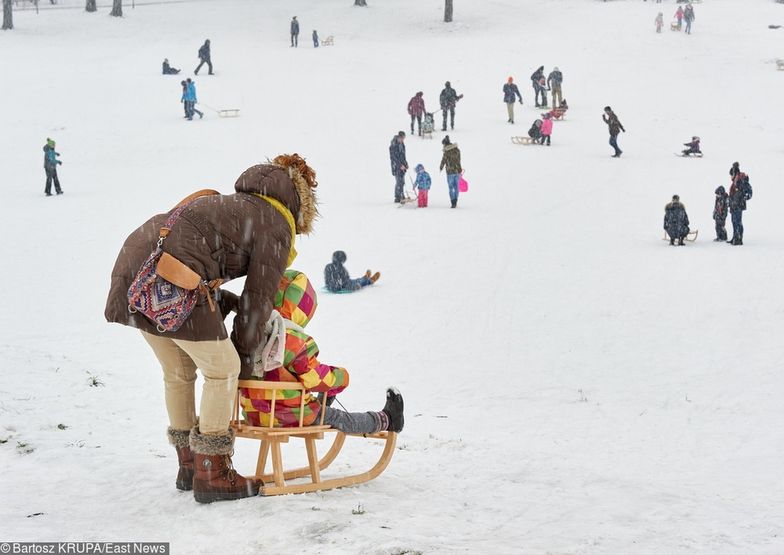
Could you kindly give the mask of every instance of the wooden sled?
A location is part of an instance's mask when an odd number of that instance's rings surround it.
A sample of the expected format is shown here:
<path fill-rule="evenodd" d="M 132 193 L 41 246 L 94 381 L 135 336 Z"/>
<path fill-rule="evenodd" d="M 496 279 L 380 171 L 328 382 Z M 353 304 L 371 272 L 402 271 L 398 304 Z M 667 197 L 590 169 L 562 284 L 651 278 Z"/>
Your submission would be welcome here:
<path fill-rule="evenodd" d="M 219 109 L 221 110 L 217 110 L 219 117 L 239 117 L 239 109 Z"/>
<path fill-rule="evenodd" d="M 696 241 L 698 234 L 698 230 L 693 230 L 695 231 L 690 231 L 687 235 L 685 239 L 687 241 L 692 242 Z M 662 239 L 666 241 L 670 241 L 670 238 L 665 229 L 664 234 L 664 235 Z"/>
<path fill-rule="evenodd" d="M 514 144 L 524 145 L 528 145 L 533 144 L 535 143 L 534 139 L 528 136 L 512 136 L 511 139 Z"/>
<path fill-rule="evenodd" d="M 671 31 L 679 31 L 683 28 L 677 23 L 673 22 L 670 26 Z"/>
<path fill-rule="evenodd" d="M 260 444 L 255 475 L 249 477 L 262 480 L 264 484 L 260 489 L 260 495 L 267 496 L 313 492 L 357 485 L 374 479 L 386 469 L 394 453 L 397 433 L 385 431 L 373 434 L 347 434 L 323 424 L 326 405 L 326 395 L 322 399 L 321 416 L 318 425 L 303 426 L 305 388 L 301 383 L 252 380 L 239 380 L 235 401 L 233 418 L 230 425 L 238 437 L 259 440 Z M 281 428 L 253 426 L 240 419 L 240 399 L 239 388 L 262 389 L 273 391 L 296 390 L 301 392 L 300 418 L 299 427 Z M 323 479 L 321 473 L 336 459 L 349 435 L 355 437 L 383 440 L 383 448 L 380 458 L 368 471 L 347 476 Z M 300 438 L 304 440 L 307 453 L 308 466 L 285 470 L 282 458 L 281 443 L 288 443 L 290 438 Z M 325 434 L 335 434 L 331 446 L 323 456 L 319 459 L 316 441 L 324 439 Z M 270 422 L 274 422 L 276 398 L 272 397 Z M 309 482 L 290 484 L 286 481 L 307 478 Z M 268 457 L 272 462 L 272 472 L 265 473 Z"/>
<path fill-rule="evenodd" d="M 321 40 L 321 45 L 324 46 L 330 46 L 334 45 L 334 36 L 331 35 Z"/>

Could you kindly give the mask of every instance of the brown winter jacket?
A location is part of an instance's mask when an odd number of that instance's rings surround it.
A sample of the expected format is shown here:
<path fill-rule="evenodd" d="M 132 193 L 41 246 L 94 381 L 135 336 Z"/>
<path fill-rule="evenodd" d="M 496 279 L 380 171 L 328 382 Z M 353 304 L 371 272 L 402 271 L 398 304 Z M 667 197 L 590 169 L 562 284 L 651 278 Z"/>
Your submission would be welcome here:
<path fill-rule="evenodd" d="M 461 160 L 460 151 L 456 143 L 451 143 L 444 146 L 442 159 L 440 165 L 440 170 L 446 169 L 447 174 L 458 174 L 462 173 Z"/>
<path fill-rule="evenodd" d="M 154 325 L 142 315 L 128 312 L 127 290 L 141 265 L 154 249 L 167 214 L 156 215 L 136 229 L 125 241 L 112 272 L 111 284 L 105 311 L 107 321 L 135 327 L 151 334 L 178 339 L 197 341 L 224 339 L 228 336 L 223 320 L 229 310 L 237 310 L 231 338 L 241 358 L 243 371 L 252 369 L 252 356 L 264 339 L 264 327 L 272 309 L 273 300 L 286 265 L 291 245 L 291 228 L 285 217 L 267 201 L 252 194 L 259 193 L 280 201 L 292 214 L 297 224 L 297 232 L 308 232 L 316 213 L 314 196 L 307 184 L 298 173 L 292 178 L 287 169 L 269 164 L 254 166 L 245 171 L 235 183 L 236 194 L 206 196 L 193 201 L 182 213 L 163 244 L 164 251 L 169 253 L 207 280 L 222 278 L 226 280 L 247 276 L 241 296 L 224 295 L 213 313 L 205 299 L 201 299 L 184 325 L 175 332 L 159 333 Z"/>

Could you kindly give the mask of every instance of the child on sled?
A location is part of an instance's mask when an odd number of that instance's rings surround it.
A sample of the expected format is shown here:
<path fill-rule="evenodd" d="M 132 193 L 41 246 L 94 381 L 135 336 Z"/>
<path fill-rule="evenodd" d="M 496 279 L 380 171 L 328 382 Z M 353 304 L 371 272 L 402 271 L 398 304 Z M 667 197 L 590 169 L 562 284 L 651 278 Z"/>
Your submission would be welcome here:
<path fill-rule="evenodd" d="M 323 423 L 346 433 L 376 433 L 382 431 L 400 432 L 404 425 L 404 404 L 401 394 L 393 388 L 387 389 L 385 406 L 382 410 L 352 413 L 332 408 L 332 400 L 349 385 L 349 374 L 344 368 L 322 364 L 317 358 L 319 351 L 316 341 L 303 330 L 314 315 L 317 305 L 315 290 L 305 274 L 289 268 L 284 274 L 274 301 L 274 309 L 267 325 L 268 339 L 254 357 L 254 377 L 267 381 L 286 382 L 299 382 L 306 387 L 303 420 L 303 426 L 318 423 L 322 406 L 315 392 L 327 396 Z M 276 427 L 295 427 L 299 425 L 301 398 L 296 390 L 273 390 L 240 388 L 240 402 L 246 421 L 253 426 L 270 426 L 271 400 L 276 398 L 275 419 L 272 425 Z"/>
<path fill-rule="evenodd" d="M 332 262 L 325 267 L 324 274 L 326 288 L 331 292 L 336 293 L 352 292 L 373 284 L 380 278 L 380 272 L 375 272 L 373 275 L 369 269 L 361 278 L 351 279 L 349 274 L 343 265 L 347 258 L 345 251 L 334 251 Z"/>
<path fill-rule="evenodd" d="M 700 138 L 697 136 L 693 136 L 691 141 L 683 145 L 689 147 L 681 152 L 683 156 L 695 155 L 702 156 L 702 153 L 700 149 Z"/>

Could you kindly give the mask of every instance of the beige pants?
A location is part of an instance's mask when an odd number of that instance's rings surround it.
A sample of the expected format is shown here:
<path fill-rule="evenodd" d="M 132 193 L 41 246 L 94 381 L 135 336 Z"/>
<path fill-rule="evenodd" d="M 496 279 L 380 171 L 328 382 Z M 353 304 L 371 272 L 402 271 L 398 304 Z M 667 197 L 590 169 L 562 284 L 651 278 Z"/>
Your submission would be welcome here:
<path fill-rule="evenodd" d="M 227 432 L 236 391 L 238 377 L 240 370 L 240 359 L 230 339 L 210 341 L 190 341 L 167 338 L 141 332 L 159 360 L 164 374 L 165 397 L 171 428 L 178 430 L 189 430 L 198 423 L 200 432 L 204 434 L 222 434 Z M 201 369 L 204 379 L 200 410 L 198 420 L 195 410 L 195 384 L 197 367 Z"/>
<path fill-rule="evenodd" d="M 553 108 L 559 107 L 562 100 L 562 94 L 560 85 L 556 85 L 552 87 L 552 104 Z M 557 101 L 556 99 L 557 96 Z"/>
<path fill-rule="evenodd" d="M 508 113 L 508 118 L 510 122 L 514 122 L 514 102 L 509 103 L 508 101 L 506 104 L 507 105 Z"/>

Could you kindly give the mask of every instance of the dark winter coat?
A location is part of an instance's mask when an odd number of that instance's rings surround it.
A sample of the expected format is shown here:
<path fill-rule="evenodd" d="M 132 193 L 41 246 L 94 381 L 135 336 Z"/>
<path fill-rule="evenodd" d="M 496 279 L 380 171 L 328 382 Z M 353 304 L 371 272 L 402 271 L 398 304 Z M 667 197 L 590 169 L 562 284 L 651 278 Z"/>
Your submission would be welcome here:
<path fill-rule="evenodd" d="M 393 137 L 393 138 L 389 148 L 390 161 L 392 174 L 396 176 L 403 176 L 408 168 L 408 164 L 406 158 L 406 148 L 404 142 L 398 140 L 397 136 Z M 401 165 L 404 166 L 405 169 L 401 169 Z"/>
<path fill-rule="evenodd" d="M 735 178 L 729 192 L 729 207 L 731 212 L 736 212 L 743 211 L 747 209 L 746 201 L 752 198 L 752 189 L 748 177 L 745 173 L 739 172 Z"/>
<path fill-rule="evenodd" d="M 542 120 L 537 119 L 532 125 L 528 132 L 529 137 L 533 139 L 538 140 L 541 136 L 541 130 Z"/>
<path fill-rule="evenodd" d="M 544 66 L 540 66 L 530 77 L 533 85 L 535 88 L 540 86 L 539 84 L 541 79 L 544 77 Z"/>
<path fill-rule="evenodd" d="M 563 79 L 562 72 L 559 70 L 554 70 L 548 75 L 547 82 L 548 86 L 552 88 L 557 88 L 561 86 Z"/>
<path fill-rule="evenodd" d="M 455 143 L 449 143 L 451 144 L 444 145 L 442 159 L 440 165 L 440 170 L 446 169 L 446 174 L 458 174 L 462 173 L 461 160 L 461 154 L 457 144 Z"/>
<path fill-rule="evenodd" d="M 686 237 L 689 232 L 689 220 L 683 204 L 674 200 L 666 205 L 665 209 L 664 224 L 664 228 L 671 239 L 681 239 Z"/>
<path fill-rule="evenodd" d="M 171 67 L 169 63 L 167 61 L 163 61 L 165 62 L 162 62 L 162 74 L 166 75 L 175 74 L 179 73 L 180 70 Z"/>
<path fill-rule="evenodd" d="M 522 103 L 522 98 L 518 88 L 516 84 L 512 83 L 507 83 L 503 85 L 504 101 L 506 103 L 514 103 L 516 98 Z"/>
<path fill-rule="evenodd" d="M 445 87 L 440 94 L 439 98 L 441 110 L 445 110 L 454 109 L 458 100 L 458 96 L 455 90 L 451 87 Z"/>
<path fill-rule="evenodd" d="M 299 23 L 296 19 L 292 19 L 290 27 L 290 31 L 292 35 L 298 35 L 300 31 Z"/>
<path fill-rule="evenodd" d="M 713 215 L 714 220 L 723 222 L 726 221 L 728 210 L 728 195 L 722 185 L 716 189 L 716 194 Z"/>
<path fill-rule="evenodd" d="M 418 94 L 411 98 L 408 104 L 407 109 L 409 114 L 415 116 L 422 116 L 425 112 L 425 105 L 424 101 L 423 96 Z"/>
<path fill-rule="evenodd" d="M 210 44 L 205 42 L 200 48 L 198 52 L 198 56 L 201 60 L 205 61 L 210 61 L 211 55 L 210 48 Z"/>
<path fill-rule="evenodd" d="M 610 136 L 617 136 L 620 132 L 625 130 L 618 118 L 614 112 L 610 111 L 608 116 L 607 114 L 602 116 L 604 121 L 608 126 Z"/>
<path fill-rule="evenodd" d="M 48 145 L 43 146 L 44 156 L 44 169 L 47 171 L 52 171 L 56 170 L 57 165 L 62 163 L 56 158 L 59 154 L 55 150 Z"/>
<path fill-rule="evenodd" d="M 249 167 L 237 180 L 234 194 L 201 197 L 191 203 L 182 213 L 163 244 L 163 249 L 207 280 L 246 277 L 243 291 L 234 307 L 222 303 L 221 309 L 211 310 L 205 299 L 201 299 L 184 325 L 177 331 L 160 334 L 152 323 L 140 314 L 128 312 L 127 290 L 145 260 L 155 249 L 161 227 L 169 214 L 158 214 L 137 228 L 124 242 L 111 275 L 111 283 L 105 311 L 107 321 L 135 327 L 151 334 L 191 341 L 213 341 L 229 337 L 222 321 L 227 310 L 236 310 L 231 338 L 241 358 L 243 374 L 248 376 L 253 364 L 252 356 L 265 339 L 264 328 L 272 309 L 279 282 L 286 267 L 292 240 L 292 230 L 284 215 L 269 202 L 253 194 L 258 193 L 274 198 L 290 211 L 296 222 L 300 217 L 309 222 L 315 213 L 315 201 L 306 186 L 296 186 L 286 169 L 270 164 Z M 302 195 L 306 196 L 305 203 L 299 201 Z"/>
<path fill-rule="evenodd" d="M 700 146 L 700 140 L 696 139 L 688 143 L 684 143 L 684 147 L 685 146 L 689 147 L 688 152 L 691 153 L 701 153 Z"/>
<path fill-rule="evenodd" d="M 346 260 L 346 254 L 342 251 L 336 251 L 333 255 L 332 263 L 325 266 L 324 273 L 324 277 L 326 286 L 329 291 L 336 292 L 340 291 L 347 287 L 351 279 L 349 274 L 343 265 Z"/>

